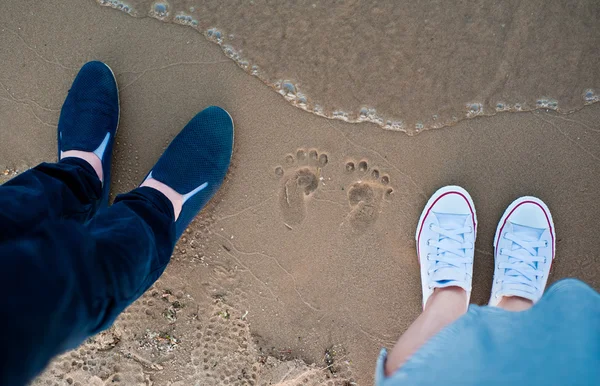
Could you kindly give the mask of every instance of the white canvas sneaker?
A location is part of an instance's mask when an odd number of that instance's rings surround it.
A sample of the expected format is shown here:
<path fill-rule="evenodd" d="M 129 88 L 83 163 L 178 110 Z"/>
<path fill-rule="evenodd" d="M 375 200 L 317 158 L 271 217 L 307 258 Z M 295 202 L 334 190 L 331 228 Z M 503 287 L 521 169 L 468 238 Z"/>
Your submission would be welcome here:
<path fill-rule="evenodd" d="M 457 186 L 447 186 L 440 189 L 430 198 L 425 207 L 417 225 L 416 238 L 417 254 L 420 262 L 423 298 L 423 308 L 427 303 L 428 298 L 433 294 L 435 288 L 455 286 L 462 288 L 467 292 L 467 306 L 470 298 L 474 255 L 474 244 L 476 236 L 477 222 L 474 204 L 471 197 L 464 189 Z"/>
<path fill-rule="evenodd" d="M 548 208 L 542 201 L 534 197 L 521 197 L 513 202 L 504 213 L 498 225 L 494 240 L 495 267 L 491 298 L 489 304 L 496 307 L 504 296 L 517 296 L 529 299 L 535 303 L 542 297 L 548 278 L 551 265 L 555 255 L 555 231 L 552 217 Z"/>

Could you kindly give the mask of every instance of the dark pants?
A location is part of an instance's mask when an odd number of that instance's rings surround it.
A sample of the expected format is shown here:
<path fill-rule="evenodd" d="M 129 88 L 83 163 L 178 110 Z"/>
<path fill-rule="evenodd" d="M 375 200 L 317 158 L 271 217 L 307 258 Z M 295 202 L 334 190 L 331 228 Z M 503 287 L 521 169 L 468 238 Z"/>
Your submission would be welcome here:
<path fill-rule="evenodd" d="M 44 369 L 52 357 L 77 346 L 90 336 L 110 326 L 121 312 L 147 290 L 162 273 L 169 261 L 176 241 L 173 208 L 169 200 L 155 189 L 139 188 L 117 197 L 113 205 L 108 208 L 97 210 L 101 184 L 91 166 L 84 161 L 72 157 L 55 164 L 44 163 L 14 178 L 0 187 L 0 294 L 3 298 L 0 303 L 0 385 L 24 385 Z"/>

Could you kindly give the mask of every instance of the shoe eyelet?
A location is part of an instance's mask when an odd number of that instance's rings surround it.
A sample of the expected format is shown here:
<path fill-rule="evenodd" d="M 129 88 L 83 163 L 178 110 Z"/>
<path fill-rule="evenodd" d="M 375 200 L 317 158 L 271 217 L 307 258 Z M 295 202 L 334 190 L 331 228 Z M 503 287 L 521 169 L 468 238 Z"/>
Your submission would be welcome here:
<path fill-rule="evenodd" d="M 428 226 L 429 230 L 433 230 L 433 223 L 429 224 L 429 228 Z"/>
<path fill-rule="evenodd" d="M 548 247 L 548 243 L 549 242 L 545 241 L 545 247 Z"/>
<path fill-rule="evenodd" d="M 427 242 L 427 246 L 431 246 L 432 241 L 430 238 Z"/>

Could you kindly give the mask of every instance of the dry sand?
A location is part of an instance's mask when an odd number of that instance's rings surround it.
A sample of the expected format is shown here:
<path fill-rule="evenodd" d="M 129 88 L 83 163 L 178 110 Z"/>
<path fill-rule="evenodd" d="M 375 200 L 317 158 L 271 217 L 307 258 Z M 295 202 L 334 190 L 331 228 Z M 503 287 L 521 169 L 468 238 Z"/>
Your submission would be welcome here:
<path fill-rule="evenodd" d="M 568 116 L 552 112 L 510 113 L 464 121 L 451 128 L 425 132 L 414 137 L 383 130 L 370 123 L 352 124 L 328 120 L 294 108 L 260 81 L 244 73 L 215 46 L 190 29 L 146 19 L 137 20 L 89 1 L 67 0 L 60 8 L 51 2 L 7 1 L 0 3 L 0 47 L 3 69 L 0 79 L 0 165 L 10 176 L 45 160 L 54 160 L 58 113 L 69 86 L 79 67 L 91 58 L 105 61 L 114 69 L 121 88 L 122 114 L 116 149 L 113 194 L 135 187 L 172 137 L 199 110 L 214 103 L 230 111 L 236 124 L 236 142 L 231 170 L 222 190 L 195 222 L 179 244 L 169 267 L 159 282 L 118 320 L 113 328 L 53 362 L 35 384 L 64 385 L 152 385 L 317 384 L 370 384 L 378 349 L 390 346 L 419 313 L 421 296 L 413 235 L 418 216 L 428 196 L 443 184 L 459 184 L 469 190 L 477 203 L 479 226 L 472 302 L 484 304 L 489 295 L 493 264 L 492 236 L 502 211 L 518 195 L 539 195 L 552 209 L 558 233 L 557 256 L 550 281 L 575 276 L 600 289 L 600 266 L 596 255 L 600 148 L 600 104 L 593 105 Z M 318 183 L 308 197 L 289 189 L 300 168 L 309 180 L 313 172 Z M 352 205 L 360 199 L 372 210 L 361 211 Z M 359 170 L 360 161 L 367 162 L 367 171 Z M 347 162 L 355 163 L 355 171 L 347 171 Z"/>

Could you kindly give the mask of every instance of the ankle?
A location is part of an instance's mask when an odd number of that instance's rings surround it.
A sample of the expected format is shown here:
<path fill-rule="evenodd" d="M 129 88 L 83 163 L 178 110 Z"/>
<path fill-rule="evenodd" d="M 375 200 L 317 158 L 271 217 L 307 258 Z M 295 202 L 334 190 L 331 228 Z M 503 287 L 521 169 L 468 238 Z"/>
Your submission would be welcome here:
<path fill-rule="evenodd" d="M 171 202 L 173 206 L 174 211 L 175 221 L 177 220 L 181 211 L 183 203 L 183 196 L 170 187 L 163 183 L 153 178 L 148 178 L 139 186 L 144 187 L 149 187 L 155 189 L 159 191 L 167 197 Z"/>
<path fill-rule="evenodd" d="M 498 304 L 498 307 L 502 308 L 509 311 L 517 312 L 527 310 L 533 306 L 533 302 L 528 299 L 516 296 L 504 296 Z"/>
<path fill-rule="evenodd" d="M 60 160 L 71 157 L 78 158 L 84 160 L 90 164 L 96 173 L 100 181 L 103 182 L 103 173 L 102 162 L 98 156 L 92 152 L 87 152 L 76 150 L 68 150 L 70 151 L 61 152 Z"/>
<path fill-rule="evenodd" d="M 468 303 L 467 305 L 468 296 L 466 292 L 463 288 L 455 286 L 449 286 L 451 287 L 436 288 L 428 300 L 425 306 L 424 311 L 438 312 L 447 315 L 452 318 L 456 315 L 462 315 L 467 311 Z"/>

